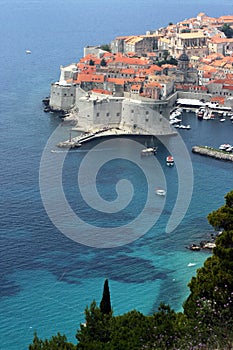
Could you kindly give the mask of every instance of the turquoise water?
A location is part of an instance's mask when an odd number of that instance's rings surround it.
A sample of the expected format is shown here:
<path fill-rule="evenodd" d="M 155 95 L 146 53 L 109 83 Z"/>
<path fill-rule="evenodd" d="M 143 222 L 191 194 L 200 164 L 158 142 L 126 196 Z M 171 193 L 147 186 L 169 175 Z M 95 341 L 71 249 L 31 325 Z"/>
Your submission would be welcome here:
<path fill-rule="evenodd" d="M 187 283 L 195 273 L 196 268 L 201 267 L 209 253 L 203 252 L 192 253 L 185 248 L 192 241 L 198 242 L 213 232 L 206 220 L 207 214 L 223 204 L 225 194 L 232 189 L 232 165 L 191 154 L 191 146 L 198 144 L 218 145 L 225 142 L 233 143 L 233 127 L 229 120 L 222 124 L 217 121 L 198 122 L 194 115 L 188 113 L 183 120 L 191 125 L 191 131 L 181 129 L 180 133 L 190 153 L 194 175 L 193 193 L 188 211 L 179 226 L 172 233 L 165 233 L 166 226 L 172 211 L 178 191 L 178 181 L 176 167 L 169 169 L 163 165 L 167 150 L 160 145 L 158 159 L 169 185 L 162 215 L 146 234 L 129 244 L 109 249 L 92 248 L 70 240 L 53 225 L 46 213 L 41 198 L 39 184 L 39 171 L 42 152 L 50 135 L 58 126 L 62 138 L 68 138 L 69 126 L 59 127 L 60 119 L 54 115 L 44 113 L 41 100 L 49 94 L 50 83 L 58 79 L 60 65 L 77 61 L 82 56 L 83 46 L 108 42 L 118 35 L 138 33 L 193 16 L 202 10 L 214 17 L 232 12 L 232 2 L 207 1 L 205 5 L 198 1 L 190 1 L 188 8 L 183 1 L 168 1 L 165 8 L 163 1 L 97 1 L 68 1 L 1 1 L 0 24 L 2 37 L 0 55 L 1 68 L 0 72 L 0 146 L 0 176 L 1 186 L 0 209 L 1 214 L 0 237 L 0 325 L 1 350 L 25 350 L 33 338 L 33 331 L 37 331 L 40 338 L 49 337 L 57 332 L 65 333 L 71 341 L 75 341 L 75 334 L 80 322 L 84 321 L 84 309 L 94 298 L 98 303 L 101 298 L 104 279 L 109 278 L 112 303 L 115 314 L 123 313 L 135 308 L 148 315 L 156 310 L 162 300 L 177 310 L 181 310 L 183 301 L 188 294 Z M 77 181 L 78 168 L 84 156 L 92 146 L 87 144 L 83 149 L 70 152 L 66 158 L 63 174 L 63 182 L 65 194 L 74 211 L 81 214 L 84 219 L 100 227 L 113 227 L 130 222 L 142 209 L 147 193 L 147 183 L 142 171 L 131 162 L 119 159 L 109 163 L 100 171 L 97 188 L 104 199 L 113 200 L 116 195 L 115 184 L 122 178 L 130 180 L 135 188 L 133 202 L 119 215 L 107 216 L 92 210 L 81 201 Z M 143 161 L 143 169 L 153 175 L 153 157 Z M 48 179 L 51 183 L 51 197 L 56 189 L 49 175 L 52 168 L 48 167 Z M 139 228 L 143 231 L 146 222 L 142 221 Z M 127 149 L 129 157 L 133 155 L 133 149 Z M 30 56 L 24 53 L 29 49 L 33 52 Z M 186 266 L 191 262 L 196 263 L 193 267 Z M 114 151 L 103 148 L 104 153 Z M 125 148 L 119 143 L 119 151 Z M 96 152 L 97 158 L 101 156 L 101 152 Z M 152 207 L 150 215 L 155 215 Z M 54 154 L 56 160 L 60 154 Z"/>

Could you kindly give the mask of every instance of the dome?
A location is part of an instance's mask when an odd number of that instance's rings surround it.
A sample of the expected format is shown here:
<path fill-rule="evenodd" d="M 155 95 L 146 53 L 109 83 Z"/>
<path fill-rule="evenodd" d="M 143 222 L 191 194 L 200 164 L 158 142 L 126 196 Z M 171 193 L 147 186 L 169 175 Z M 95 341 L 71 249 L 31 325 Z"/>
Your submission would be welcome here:
<path fill-rule="evenodd" d="M 180 61 L 185 62 L 189 62 L 189 58 L 187 54 L 183 52 L 178 59 Z"/>

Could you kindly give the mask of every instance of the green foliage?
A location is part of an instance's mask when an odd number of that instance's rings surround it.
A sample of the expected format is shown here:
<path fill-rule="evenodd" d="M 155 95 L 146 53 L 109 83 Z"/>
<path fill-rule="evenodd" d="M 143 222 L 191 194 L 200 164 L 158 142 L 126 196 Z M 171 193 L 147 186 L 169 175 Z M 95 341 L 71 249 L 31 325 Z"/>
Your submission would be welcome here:
<path fill-rule="evenodd" d="M 223 232 L 216 238 L 216 246 L 213 251 L 213 255 L 206 260 L 203 267 L 197 271 L 196 277 L 193 277 L 189 285 L 191 293 L 184 304 L 184 311 L 191 322 L 195 323 L 201 336 L 202 340 L 206 345 L 219 347 L 219 341 L 222 345 L 222 349 L 227 349 L 229 341 L 232 346 L 233 334 L 233 273 L 232 275 L 233 267 L 233 190 L 225 196 L 226 204 L 217 210 L 208 215 L 208 219 L 211 225 L 218 229 L 223 229 Z"/>
<path fill-rule="evenodd" d="M 104 44 L 100 46 L 101 49 L 105 51 L 111 52 L 111 48 L 109 44 Z"/>
<path fill-rule="evenodd" d="M 226 203 L 225 205 L 209 214 L 207 218 L 208 218 L 209 223 L 216 229 L 233 230 L 233 191 L 230 191 L 225 197 Z"/>
<path fill-rule="evenodd" d="M 220 29 L 226 36 L 228 38 L 232 38 L 233 36 L 233 29 L 228 25 L 230 24 L 224 24 Z"/>
<path fill-rule="evenodd" d="M 175 58 L 171 57 L 170 59 L 163 60 L 156 63 L 158 66 L 161 66 L 165 64 L 177 65 L 178 63 L 178 62 Z"/>
<path fill-rule="evenodd" d="M 90 66 L 94 66 L 95 64 L 94 60 L 90 59 L 89 64 Z"/>
<path fill-rule="evenodd" d="M 98 343 L 98 342 L 102 343 L 106 343 L 110 340 L 111 328 L 112 314 L 104 314 L 97 305 L 95 301 L 93 301 L 90 306 L 90 308 L 86 307 L 85 311 L 85 315 L 86 323 L 80 325 L 80 329 L 77 333 L 76 337 L 79 342 L 77 349 L 88 349 L 86 344 L 92 344 L 93 342 Z"/>
<path fill-rule="evenodd" d="M 103 294 L 102 299 L 100 305 L 100 309 L 103 314 L 110 314 L 111 312 L 111 307 L 110 294 L 109 290 L 108 279 L 106 279 L 104 285 Z"/>
<path fill-rule="evenodd" d="M 189 29 L 183 29 L 182 28 L 181 33 L 190 33 L 192 31 Z"/>
<path fill-rule="evenodd" d="M 74 350 L 77 348 L 71 343 L 67 342 L 67 339 L 65 335 L 61 335 L 59 332 L 56 336 L 52 336 L 52 338 L 48 340 L 46 338 L 44 341 L 38 338 L 36 331 L 34 334 L 33 344 L 29 345 L 29 350 Z"/>
<path fill-rule="evenodd" d="M 100 63 L 101 66 L 103 67 L 107 66 L 107 64 L 104 58 L 103 57 Z"/>

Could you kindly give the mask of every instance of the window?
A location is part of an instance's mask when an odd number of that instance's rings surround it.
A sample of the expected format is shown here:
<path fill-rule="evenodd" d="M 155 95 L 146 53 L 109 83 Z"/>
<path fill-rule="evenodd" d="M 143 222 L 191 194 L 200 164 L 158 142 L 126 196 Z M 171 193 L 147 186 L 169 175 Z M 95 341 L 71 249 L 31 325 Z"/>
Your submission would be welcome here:
<path fill-rule="evenodd" d="M 97 113 L 96 116 L 99 117 L 99 113 Z"/>
<path fill-rule="evenodd" d="M 108 111 L 106 114 L 107 117 L 110 115 Z"/>

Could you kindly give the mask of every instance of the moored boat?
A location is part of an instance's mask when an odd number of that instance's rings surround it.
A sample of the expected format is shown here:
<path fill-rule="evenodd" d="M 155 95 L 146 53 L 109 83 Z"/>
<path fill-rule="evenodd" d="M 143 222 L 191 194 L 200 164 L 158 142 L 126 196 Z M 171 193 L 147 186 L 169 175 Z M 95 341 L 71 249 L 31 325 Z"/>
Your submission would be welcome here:
<path fill-rule="evenodd" d="M 157 147 L 148 147 L 146 148 L 141 151 L 141 156 L 146 156 L 155 155 L 157 152 Z"/>
<path fill-rule="evenodd" d="M 174 165 L 174 158 L 173 157 L 169 155 L 169 156 L 166 157 L 166 162 L 167 166 L 171 167 L 172 166 Z"/>
<path fill-rule="evenodd" d="M 204 116 L 205 110 L 203 107 L 200 107 L 200 108 L 196 110 L 196 114 L 198 119 L 201 120 L 202 120 Z"/>

